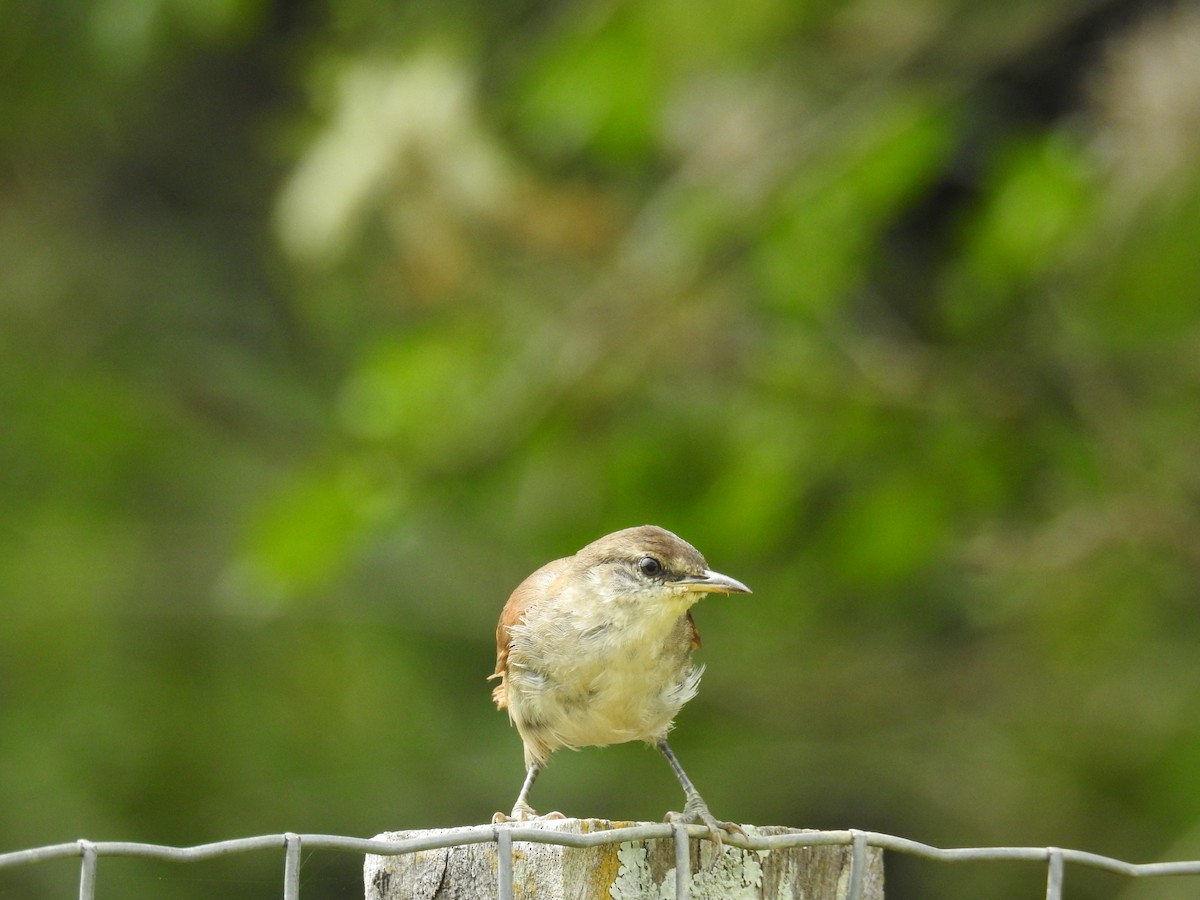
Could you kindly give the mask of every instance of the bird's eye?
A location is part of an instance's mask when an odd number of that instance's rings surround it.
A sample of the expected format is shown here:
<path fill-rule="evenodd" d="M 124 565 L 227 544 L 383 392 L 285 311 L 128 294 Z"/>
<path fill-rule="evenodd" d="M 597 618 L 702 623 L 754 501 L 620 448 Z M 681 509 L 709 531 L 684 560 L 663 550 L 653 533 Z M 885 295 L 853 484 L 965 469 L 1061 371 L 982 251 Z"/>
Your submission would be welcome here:
<path fill-rule="evenodd" d="M 663 568 L 661 563 L 653 557 L 647 556 L 641 559 L 638 563 L 638 568 L 643 575 L 650 576 L 656 576 L 660 574 Z"/>

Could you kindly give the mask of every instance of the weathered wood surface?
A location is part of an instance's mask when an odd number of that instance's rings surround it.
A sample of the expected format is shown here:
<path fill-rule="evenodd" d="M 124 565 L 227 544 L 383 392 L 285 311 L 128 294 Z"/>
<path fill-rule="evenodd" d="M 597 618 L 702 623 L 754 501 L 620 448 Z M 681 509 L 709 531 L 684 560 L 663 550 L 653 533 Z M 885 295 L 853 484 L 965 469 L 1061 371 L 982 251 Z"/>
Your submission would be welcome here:
<path fill-rule="evenodd" d="M 551 844 L 514 842 L 513 887 L 516 900 L 668 900 L 675 897 L 674 842 L 667 840 L 613 843 L 591 848 L 569 848 Z M 714 863 L 712 843 L 691 840 L 691 900 L 844 900 L 849 887 L 851 848 L 844 846 L 802 847 L 771 851 L 745 851 L 727 846 Z M 365 900 L 491 900 L 497 896 L 497 846 L 491 842 L 392 856 L 367 856 L 364 870 Z M 538 823 L 539 827 L 575 833 L 588 833 L 638 824 L 594 819 L 564 819 Z M 883 851 L 869 848 L 863 900 L 883 900 Z M 425 831 L 387 832 L 377 839 L 395 841 L 426 835 L 452 833 L 454 828 Z M 748 835 L 796 834 L 800 829 L 746 826 Z"/>

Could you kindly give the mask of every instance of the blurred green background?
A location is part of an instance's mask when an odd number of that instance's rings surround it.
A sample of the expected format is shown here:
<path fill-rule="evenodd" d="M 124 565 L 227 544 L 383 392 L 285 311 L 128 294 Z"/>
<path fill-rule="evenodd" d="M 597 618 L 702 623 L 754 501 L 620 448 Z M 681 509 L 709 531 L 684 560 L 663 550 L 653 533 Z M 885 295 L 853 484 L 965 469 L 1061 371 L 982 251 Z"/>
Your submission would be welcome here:
<path fill-rule="evenodd" d="M 352 834 L 483 822 L 512 803 L 522 776 L 520 739 L 489 701 L 495 619 L 510 590 L 533 568 L 616 528 L 654 522 L 679 533 L 755 594 L 705 600 L 696 611 L 709 672 L 672 741 L 717 816 L 761 824 L 881 830 L 940 845 L 1060 845 L 1142 861 L 1200 857 L 1200 6 L 1141 0 L 886 0 L 425 3 L 372 0 L 50 0 L 0 3 L 0 851 L 83 838 L 183 844 L 287 830 Z M 534 803 L 574 815 L 657 820 L 682 797 L 658 754 L 630 745 L 555 756 Z M 186 868 L 102 860 L 99 897 L 277 897 L 283 855 Z M 1035 865 L 942 866 L 889 857 L 890 898 L 1042 896 L 1045 870 Z M 1067 867 L 1070 898 L 1196 897 L 1196 880 L 1135 884 Z M 0 872 L 0 896 L 38 899 L 73 895 L 74 863 Z M 354 858 L 306 861 L 304 897 L 361 897 Z"/>

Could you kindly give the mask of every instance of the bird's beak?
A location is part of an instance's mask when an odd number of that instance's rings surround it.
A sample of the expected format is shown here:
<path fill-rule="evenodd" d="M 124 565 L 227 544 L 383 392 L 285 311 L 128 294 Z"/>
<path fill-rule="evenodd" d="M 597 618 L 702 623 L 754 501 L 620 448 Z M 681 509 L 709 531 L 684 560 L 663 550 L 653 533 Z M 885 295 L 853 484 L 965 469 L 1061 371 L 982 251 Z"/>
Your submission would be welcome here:
<path fill-rule="evenodd" d="M 749 588 L 735 579 L 717 572 L 706 570 L 702 575 L 692 576 L 686 576 L 680 579 L 676 583 L 681 589 L 689 592 L 706 593 L 721 593 L 725 594 L 738 593 L 752 593 Z"/>

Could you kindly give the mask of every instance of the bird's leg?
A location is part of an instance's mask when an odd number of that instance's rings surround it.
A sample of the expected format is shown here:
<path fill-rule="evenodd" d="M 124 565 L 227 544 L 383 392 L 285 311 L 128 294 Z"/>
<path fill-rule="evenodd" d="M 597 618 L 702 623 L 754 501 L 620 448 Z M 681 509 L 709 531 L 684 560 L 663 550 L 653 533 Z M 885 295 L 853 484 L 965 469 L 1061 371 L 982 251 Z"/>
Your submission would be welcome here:
<path fill-rule="evenodd" d="M 744 834 L 743 829 L 735 823 L 717 820 L 710 812 L 707 805 L 685 772 L 677 758 L 664 737 L 655 744 L 672 768 L 684 791 L 686 799 L 683 813 L 668 813 L 667 821 L 680 824 L 703 824 L 708 827 L 712 841 L 719 850 L 722 846 L 722 831 L 732 834 Z"/>
<path fill-rule="evenodd" d="M 541 769 L 540 765 L 536 762 L 529 762 L 527 769 L 527 773 L 511 814 L 507 815 L 501 812 L 495 813 L 492 820 L 496 824 L 508 821 L 524 821 L 536 818 L 538 813 L 529 806 L 527 799 L 529 792 Z"/>
<path fill-rule="evenodd" d="M 553 812 L 540 817 L 528 802 L 528 795 L 543 766 L 535 761 L 528 764 L 526 777 L 510 815 L 506 815 L 500 812 L 494 813 L 493 822 L 497 824 L 508 821 L 526 821 L 538 818 L 549 819 L 560 819 L 565 817 L 559 812 Z"/>
<path fill-rule="evenodd" d="M 534 818 L 538 815 L 528 804 L 528 795 L 532 786 L 541 770 L 541 766 L 537 762 L 533 762 L 528 765 L 527 774 L 512 811 L 510 818 L 520 821 L 525 819 Z"/>

